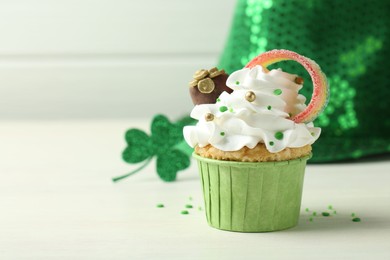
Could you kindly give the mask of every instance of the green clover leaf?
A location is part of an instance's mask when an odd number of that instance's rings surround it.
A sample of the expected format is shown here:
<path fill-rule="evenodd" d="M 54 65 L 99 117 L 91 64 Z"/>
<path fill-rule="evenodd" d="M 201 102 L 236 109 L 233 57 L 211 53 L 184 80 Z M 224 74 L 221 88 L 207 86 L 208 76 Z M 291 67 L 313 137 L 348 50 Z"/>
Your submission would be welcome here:
<path fill-rule="evenodd" d="M 128 163 L 136 163 L 141 162 L 148 158 L 153 154 L 151 149 L 152 145 L 152 141 L 148 135 L 144 132 L 140 130 L 136 129 L 129 129 L 125 135 L 125 139 L 128 145 L 125 149 L 122 154 L 123 159 Z"/>
<path fill-rule="evenodd" d="M 156 115 L 153 119 L 151 125 L 151 136 L 148 136 L 145 132 L 138 129 L 131 129 L 126 132 L 125 137 L 128 146 L 125 149 L 122 154 L 123 159 L 128 163 L 137 163 L 145 161 L 140 167 L 125 175 L 113 178 L 114 182 L 121 180 L 141 170 L 149 164 L 153 157 L 157 157 L 156 163 L 157 173 L 162 180 L 169 182 L 175 180 L 178 171 L 185 169 L 190 165 L 190 156 L 192 149 L 185 143 L 183 135 L 183 127 L 188 124 L 192 124 L 196 121 L 188 117 L 182 119 L 175 123 L 171 123 L 165 115 Z"/>
<path fill-rule="evenodd" d="M 177 172 L 186 168 L 190 165 L 190 159 L 187 155 L 182 152 L 178 150 L 171 150 L 166 153 L 161 155 L 157 157 L 157 172 L 161 179 L 168 182 L 173 181 L 176 179 Z"/>
<path fill-rule="evenodd" d="M 157 115 L 153 120 L 151 127 L 151 131 L 152 135 L 151 137 L 155 154 L 159 155 L 163 154 L 175 145 L 183 141 L 182 127 L 171 123 L 165 116 L 161 115 Z"/>

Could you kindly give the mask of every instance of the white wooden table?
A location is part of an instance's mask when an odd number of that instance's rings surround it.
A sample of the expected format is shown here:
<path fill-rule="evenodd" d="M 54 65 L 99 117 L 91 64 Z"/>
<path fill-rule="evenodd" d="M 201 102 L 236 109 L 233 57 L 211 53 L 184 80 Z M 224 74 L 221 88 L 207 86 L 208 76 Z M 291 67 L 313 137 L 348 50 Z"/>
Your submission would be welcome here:
<path fill-rule="evenodd" d="M 166 183 L 159 180 L 154 169 L 154 163 L 141 172 L 117 184 L 111 183 L 111 178 L 136 168 L 121 161 L 121 152 L 125 145 L 123 134 L 126 129 L 135 126 L 146 129 L 150 120 L 130 120 L 123 121 L 0 122 L 0 259 L 183 259 L 390 259 L 390 162 L 385 160 L 370 162 L 321 165 L 311 165 L 307 167 L 300 222 L 296 228 L 280 232 L 249 234 L 221 231 L 207 226 L 204 211 L 197 208 L 202 205 L 201 190 L 196 168 L 192 167 L 180 173 L 176 182 Z M 328 217 L 318 216 L 309 221 L 313 210 L 319 214 L 331 204 L 338 214 Z M 186 204 L 194 205 L 187 216 L 180 214 Z M 352 222 L 352 212 L 363 220 L 358 223 Z M 165 208 L 156 208 L 157 203 L 163 203 Z"/>

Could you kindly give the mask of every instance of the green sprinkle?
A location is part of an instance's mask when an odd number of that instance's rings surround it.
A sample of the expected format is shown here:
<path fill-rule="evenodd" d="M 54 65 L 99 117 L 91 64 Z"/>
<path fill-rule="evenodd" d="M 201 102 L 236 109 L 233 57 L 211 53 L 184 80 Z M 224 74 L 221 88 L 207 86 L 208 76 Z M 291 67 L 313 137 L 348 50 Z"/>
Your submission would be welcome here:
<path fill-rule="evenodd" d="M 220 132 L 220 135 L 223 136 L 225 135 L 225 132 Z"/>
<path fill-rule="evenodd" d="M 282 94 L 282 90 L 280 89 L 276 89 L 272 92 L 276 95 L 281 95 Z"/>
<path fill-rule="evenodd" d="M 229 109 L 225 106 L 222 106 L 219 108 L 220 112 L 224 112 L 228 110 Z"/>
<path fill-rule="evenodd" d="M 193 208 L 193 206 L 189 204 L 185 205 L 185 208 Z"/>
<path fill-rule="evenodd" d="M 272 142 L 271 140 L 269 143 L 270 146 L 273 146 L 274 144 L 273 140 Z"/>
<path fill-rule="evenodd" d="M 317 212 L 314 211 L 312 215 L 315 216 L 317 216 Z"/>
<path fill-rule="evenodd" d="M 273 108 L 269 105 L 268 107 L 267 105 L 267 109 L 270 110 Z"/>
<path fill-rule="evenodd" d="M 164 208 L 164 204 L 157 204 L 156 207 L 159 208 Z"/>
<path fill-rule="evenodd" d="M 361 222 L 361 219 L 357 217 L 355 218 L 353 218 L 352 221 L 355 222 Z"/>
<path fill-rule="evenodd" d="M 334 209 L 333 214 L 335 214 L 336 216 L 337 212 L 336 209 L 335 211 Z"/>
<path fill-rule="evenodd" d="M 275 135 L 274 135 L 277 140 L 282 140 L 284 136 L 285 135 L 281 132 L 276 132 Z"/>
<path fill-rule="evenodd" d="M 229 112 L 234 112 L 233 108 L 229 108 Z"/>
<path fill-rule="evenodd" d="M 219 102 L 220 102 L 220 98 L 217 98 L 216 101 Z"/>
<path fill-rule="evenodd" d="M 311 216 L 309 219 L 310 222 L 313 222 L 313 218 Z"/>
<path fill-rule="evenodd" d="M 189 199 L 191 202 L 193 200 L 192 196 L 189 196 L 188 200 Z"/>
<path fill-rule="evenodd" d="M 356 215 L 357 214 L 353 213 L 352 212 L 351 217 L 355 217 Z"/>
<path fill-rule="evenodd" d="M 334 206 L 330 205 L 329 204 L 328 209 L 332 210 L 334 208 L 332 207 Z M 313 136 L 313 133 L 312 134 Z"/>
<path fill-rule="evenodd" d="M 235 82 L 237 86 L 238 85 L 241 83 L 238 81 Z"/>
<path fill-rule="evenodd" d="M 327 212 L 322 212 L 322 216 L 327 217 L 331 215 Z"/>
<path fill-rule="evenodd" d="M 190 214 L 189 213 L 187 210 L 183 210 L 182 209 L 181 214 L 186 215 Z"/>
<path fill-rule="evenodd" d="M 305 211 L 308 212 L 309 212 L 309 208 L 306 208 Z"/>
<path fill-rule="evenodd" d="M 314 136 L 316 134 L 313 132 L 311 132 L 311 135 Z M 331 209 L 331 208 L 330 207 L 330 209 Z"/>

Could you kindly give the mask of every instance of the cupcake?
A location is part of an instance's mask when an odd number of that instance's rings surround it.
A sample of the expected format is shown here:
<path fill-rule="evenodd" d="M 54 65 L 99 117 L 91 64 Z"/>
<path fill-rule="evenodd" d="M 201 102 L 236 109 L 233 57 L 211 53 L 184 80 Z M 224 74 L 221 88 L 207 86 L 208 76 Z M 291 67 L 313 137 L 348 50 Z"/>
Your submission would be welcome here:
<path fill-rule="evenodd" d="M 311 146 L 319 137 L 321 129 L 314 126 L 312 122 L 326 106 L 329 94 L 326 78 L 317 64 L 313 61 L 292 51 L 282 50 L 274 50 L 259 55 L 248 63 L 246 67 L 231 74 L 224 83 L 216 84 L 210 79 L 214 91 L 225 90 L 213 101 L 206 97 L 202 103 L 198 100 L 190 115 L 199 122 L 193 126 L 186 126 L 183 131 L 186 142 L 194 149 L 193 157 L 197 160 L 203 188 L 207 221 L 213 227 L 224 230 L 244 232 L 263 232 L 281 230 L 293 227 L 297 224 L 299 216 L 305 167 L 307 161 L 311 156 Z M 266 66 L 282 60 L 295 60 L 304 66 L 311 76 L 313 84 L 313 95 L 307 106 L 306 98 L 298 92 L 303 86 L 303 79 L 296 75 L 284 72 L 280 69 L 268 70 Z M 192 81 L 189 88 L 197 88 Z"/>

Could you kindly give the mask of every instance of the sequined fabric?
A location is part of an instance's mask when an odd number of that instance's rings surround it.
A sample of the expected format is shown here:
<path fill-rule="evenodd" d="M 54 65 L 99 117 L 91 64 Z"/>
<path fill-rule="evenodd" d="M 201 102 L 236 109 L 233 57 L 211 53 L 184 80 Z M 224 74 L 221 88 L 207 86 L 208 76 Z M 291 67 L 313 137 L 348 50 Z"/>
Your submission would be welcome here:
<path fill-rule="evenodd" d="M 328 162 L 390 152 L 390 122 L 388 113 L 390 109 L 390 47 L 390 0 L 325 0 L 239 0 L 236 9 L 230 34 L 219 65 L 229 73 L 242 67 L 255 56 L 265 51 L 275 49 L 288 49 L 309 57 L 318 63 L 326 74 L 330 83 L 331 95 L 329 104 L 324 112 L 314 123 L 322 128 L 322 136 L 313 146 L 314 156 L 310 162 Z M 282 62 L 270 68 L 279 67 L 288 72 L 298 74 L 306 80 L 301 93 L 310 99 L 312 91 L 310 77 L 299 64 L 292 62 Z"/>

